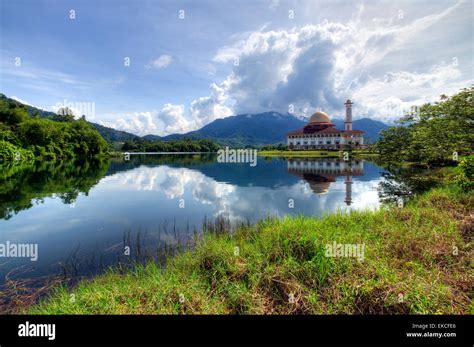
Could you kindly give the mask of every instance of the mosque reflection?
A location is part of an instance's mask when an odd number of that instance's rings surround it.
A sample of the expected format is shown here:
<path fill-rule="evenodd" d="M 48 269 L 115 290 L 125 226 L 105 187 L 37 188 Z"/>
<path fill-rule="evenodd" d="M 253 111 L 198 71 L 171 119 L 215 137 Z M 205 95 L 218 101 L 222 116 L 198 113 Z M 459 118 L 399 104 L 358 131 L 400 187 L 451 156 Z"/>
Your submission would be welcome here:
<path fill-rule="evenodd" d="M 337 177 L 345 176 L 344 184 L 345 184 L 345 202 L 349 207 L 352 202 L 352 180 L 354 176 L 364 176 L 364 169 L 363 160 L 357 160 L 347 161 L 337 158 L 318 159 L 312 158 L 292 158 L 288 160 L 288 172 L 302 178 L 307 182 L 314 193 L 318 195 L 328 193 L 331 183 L 336 182 Z"/>

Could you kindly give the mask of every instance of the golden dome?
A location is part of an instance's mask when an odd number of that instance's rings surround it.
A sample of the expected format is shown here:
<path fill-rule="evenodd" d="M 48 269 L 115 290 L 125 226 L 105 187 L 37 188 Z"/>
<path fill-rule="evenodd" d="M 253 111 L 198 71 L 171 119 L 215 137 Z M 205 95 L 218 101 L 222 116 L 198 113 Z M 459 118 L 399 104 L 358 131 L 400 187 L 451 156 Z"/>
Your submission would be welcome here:
<path fill-rule="evenodd" d="M 330 122 L 330 118 L 329 117 L 326 113 L 321 111 L 317 111 L 310 117 L 309 122 L 310 123 L 328 123 Z"/>
<path fill-rule="evenodd" d="M 312 191 L 316 194 L 326 194 L 329 190 L 331 182 L 310 182 L 309 185 Z"/>

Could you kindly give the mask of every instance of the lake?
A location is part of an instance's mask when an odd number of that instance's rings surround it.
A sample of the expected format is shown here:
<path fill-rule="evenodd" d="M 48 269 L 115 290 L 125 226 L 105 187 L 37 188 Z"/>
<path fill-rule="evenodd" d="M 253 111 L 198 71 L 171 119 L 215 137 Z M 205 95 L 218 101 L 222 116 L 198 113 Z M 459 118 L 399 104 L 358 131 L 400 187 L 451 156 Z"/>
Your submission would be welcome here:
<path fill-rule="evenodd" d="M 38 252 L 36 262 L 24 257 L 0 258 L 0 283 L 4 283 L 7 275 L 11 278 L 35 278 L 68 270 L 76 275 L 88 275 L 117 261 L 124 254 L 124 245 L 132 245 L 130 252 L 146 253 L 146 248 L 153 249 L 170 248 L 188 243 L 201 232 L 204 221 L 223 219 L 232 224 L 241 222 L 250 223 L 266 217 L 292 215 L 320 216 L 325 213 L 355 209 L 377 209 L 380 205 L 378 187 L 384 179 L 384 170 L 373 163 L 362 160 L 296 158 L 292 159 L 259 157 L 255 167 L 242 163 L 218 163 L 214 154 L 201 155 L 132 155 L 129 160 L 116 159 L 104 162 L 66 163 L 55 164 L 42 163 L 28 167 L 12 167 L 0 169 L 0 244 L 36 244 Z"/>

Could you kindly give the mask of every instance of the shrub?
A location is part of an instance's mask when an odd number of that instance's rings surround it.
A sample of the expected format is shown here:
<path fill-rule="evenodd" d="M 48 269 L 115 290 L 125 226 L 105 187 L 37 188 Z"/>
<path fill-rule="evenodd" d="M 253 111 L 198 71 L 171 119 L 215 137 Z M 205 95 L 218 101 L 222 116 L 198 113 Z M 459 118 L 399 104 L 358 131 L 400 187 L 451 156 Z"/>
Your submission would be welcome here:
<path fill-rule="evenodd" d="M 16 146 L 4 140 L 0 140 L 0 162 L 16 162 L 14 161 L 20 162 L 29 161 L 34 159 L 34 154 L 30 150 L 26 150 Z"/>
<path fill-rule="evenodd" d="M 461 159 L 460 163 L 458 165 L 458 174 L 456 178 L 456 182 L 464 191 L 468 191 L 473 189 L 474 185 L 474 155 L 470 155 Z"/>

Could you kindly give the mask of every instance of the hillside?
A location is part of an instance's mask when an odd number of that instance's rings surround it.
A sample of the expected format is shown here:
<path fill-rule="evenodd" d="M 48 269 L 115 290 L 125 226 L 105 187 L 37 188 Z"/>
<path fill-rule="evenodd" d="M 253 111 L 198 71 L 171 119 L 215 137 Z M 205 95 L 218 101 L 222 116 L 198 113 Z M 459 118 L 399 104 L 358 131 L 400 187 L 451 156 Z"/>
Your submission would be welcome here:
<path fill-rule="evenodd" d="M 139 136 L 123 131 L 104 126 L 93 122 L 87 122 L 90 124 L 95 128 L 96 128 L 101 135 L 106 141 L 111 142 L 123 142 L 129 140 L 138 139 Z M 38 115 L 41 118 L 52 118 L 56 116 L 56 113 L 50 111 L 46 111 L 30 105 L 22 103 L 13 99 L 9 98 L 0 92 L 0 100 L 5 100 L 10 103 L 15 104 L 19 106 L 23 106 L 27 111 L 30 116 Z"/>
<path fill-rule="evenodd" d="M 139 136 L 129 133 L 125 131 L 118 130 L 98 124 L 97 123 L 89 122 L 92 126 L 94 126 L 106 141 L 111 142 L 123 142 L 131 140 L 140 138 Z"/>
<path fill-rule="evenodd" d="M 245 114 L 233 116 L 222 119 L 218 119 L 210 123 L 198 130 L 183 134 L 173 134 L 165 137 L 164 139 L 178 139 L 183 137 L 196 138 L 207 138 L 230 145 L 257 145 L 282 142 L 285 138 L 286 134 L 290 129 L 301 127 L 304 123 L 300 120 L 289 114 L 284 115 L 276 112 L 266 112 L 258 114 Z"/>
<path fill-rule="evenodd" d="M 12 162 L 17 163 L 43 160 L 50 161 L 69 159 L 99 158 L 107 154 L 108 146 L 106 142 L 96 129 L 82 118 L 76 120 L 70 115 L 41 116 L 38 111 L 31 114 L 31 110 L 21 103 L 7 98 L 0 98 L 0 162 Z"/>

